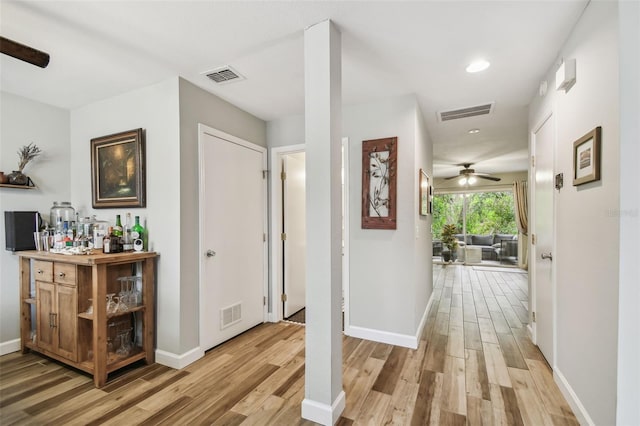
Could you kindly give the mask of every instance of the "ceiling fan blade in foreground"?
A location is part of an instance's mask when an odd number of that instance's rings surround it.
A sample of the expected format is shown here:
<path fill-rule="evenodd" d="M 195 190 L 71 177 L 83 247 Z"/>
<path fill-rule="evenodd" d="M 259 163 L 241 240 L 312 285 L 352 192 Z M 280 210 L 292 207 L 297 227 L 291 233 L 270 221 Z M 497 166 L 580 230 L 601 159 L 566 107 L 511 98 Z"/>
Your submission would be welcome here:
<path fill-rule="evenodd" d="M 496 182 L 501 180 L 501 178 L 499 178 L 492 176 L 479 174 L 475 174 L 473 175 L 479 178 L 493 181 L 497 181 Z"/>
<path fill-rule="evenodd" d="M 50 58 L 49 54 L 14 41 L 0 36 L 0 53 L 6 54 L 15 58 L 29 63 L 42 68 L 46 68 L 49 63 Z"/>

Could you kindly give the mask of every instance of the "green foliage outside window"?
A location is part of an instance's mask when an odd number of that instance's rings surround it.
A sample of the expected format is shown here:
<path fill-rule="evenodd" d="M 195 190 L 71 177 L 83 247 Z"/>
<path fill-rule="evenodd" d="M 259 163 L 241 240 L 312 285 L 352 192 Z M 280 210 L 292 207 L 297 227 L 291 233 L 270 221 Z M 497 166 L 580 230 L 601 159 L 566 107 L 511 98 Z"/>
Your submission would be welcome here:
<path fill-rule="evenodd" d="M 433 197 L 433 225 L 434 239 L 440 239 L 444 224 L 454 224 L 461 234 L 463 229 L 463 202 L 467 201 L 466 230 L 467 234 L 485 235 L 496 234 L 517 234 L 517 228 L 515 220 L 513 193 L 509 192 L 482 192 L 463 194 L 438 194 Z"/>

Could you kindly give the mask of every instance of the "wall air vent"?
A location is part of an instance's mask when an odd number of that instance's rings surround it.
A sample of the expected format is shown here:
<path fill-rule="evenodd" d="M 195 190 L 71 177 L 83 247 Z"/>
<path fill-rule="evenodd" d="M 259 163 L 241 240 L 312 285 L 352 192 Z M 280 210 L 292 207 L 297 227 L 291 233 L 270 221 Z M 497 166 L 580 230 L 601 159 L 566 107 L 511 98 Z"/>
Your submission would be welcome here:
<path fill-rule="evenodd" d="M 225 66 L 213 70 L 207 71 L 203 73 L 207 77 L 213 81 L 218 84 L 223 84 L 236 81 L 244 80 L 245 78 L 236 71 L 236 70 L 229 66 Z"/>
<path fill-rule="evenodd" d="M 437 113 L 437 117 L 439 122 L 443 122 L 453 120 L 465 118 L 482 115 L 486 115 L 492 113 L 494 108 L 495 102 L 491 102 L 491 103 L 475 106 L 446 111 L 441 111 Z"/>
<path fill-rule="evenodd" d="M 242 315 L 241 302 L 236 304 L 225 308 L 220 309 L 220 329 L 222 330 L 241 321 L 242 319 Z"/>

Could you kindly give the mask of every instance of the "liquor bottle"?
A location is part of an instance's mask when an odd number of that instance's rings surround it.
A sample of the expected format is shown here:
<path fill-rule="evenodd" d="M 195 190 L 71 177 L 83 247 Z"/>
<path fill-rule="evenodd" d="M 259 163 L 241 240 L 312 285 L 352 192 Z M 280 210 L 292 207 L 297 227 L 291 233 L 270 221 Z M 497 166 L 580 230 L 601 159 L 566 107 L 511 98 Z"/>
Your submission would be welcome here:
<path fill-rule="evenodd" d="M 131 216 L 128 212 L 126 216 L 125 225 L 123 231 L 123 251 L 127 252 L 129 251 L 133 251 L 133 243 L 131 225 Z"/>
<path fill-rule="evenodd" d="M 102 242 L 103 246 L 103 253 L 107 254 L 111 252 L 110 247 L 111 249 L 111 239 L 112 227 L 109 227 L 107 233 L 104 237 Z"/>
<path fill-rule="evenodd" d="M 73 245 L 74 236 L 73 233 L 73 229 L 69 226 L 69 222 L 65 221 L 63 224 L 63 238 L 64 246 L 67 247 L 72 247 Z"/>
<path fill-rule="evenodd" d="M 135 223 L 132 229 L 132 238 L 134 241 L 134 250 L 139 251 L 146 250 L 146 232 L 144 227 L 140 223 L 140 217 L 135 215 Z M 141 247 L 139 242 L 135 240 L 139 240 L 143 243 Z"/>
<path fill-rule="evenodd" d="M 117 231 L 115 227 L 113 227 L 110 237 L 110 253 L 121 253 L 123 250 L 122 237 L 116 234 Z"/>
<path fill-rule="evenodd" d="M 115 236 L 122 237 L 123 235 L 123 228 L 121 222 L 121 217 L 118 213 L 118 215 L 116 215 L 116 220 L 115 225 L 113 228 L 113 233 Z"/>

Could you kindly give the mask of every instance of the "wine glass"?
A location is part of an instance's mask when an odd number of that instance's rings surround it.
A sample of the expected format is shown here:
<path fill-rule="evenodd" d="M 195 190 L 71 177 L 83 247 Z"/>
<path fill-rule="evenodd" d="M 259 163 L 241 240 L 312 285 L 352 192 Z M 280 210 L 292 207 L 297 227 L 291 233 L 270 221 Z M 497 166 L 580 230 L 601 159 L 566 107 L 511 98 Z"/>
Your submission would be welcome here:
<path fill-rule="evenodd" d="M 89 305 L 85 312 L 86 314 L 91 315 L 93 314 L 93 299 L 91 298 L 88 299 Z"/>
<path fill-rule="evenodd" d="M 117 309 L 117 305 L 115 301 L 114 300 L 115 293 L 111 293 L 107 294 L 107 304 L 106 308 L 107 314 L 111 314 L 115 313 Z"/>

